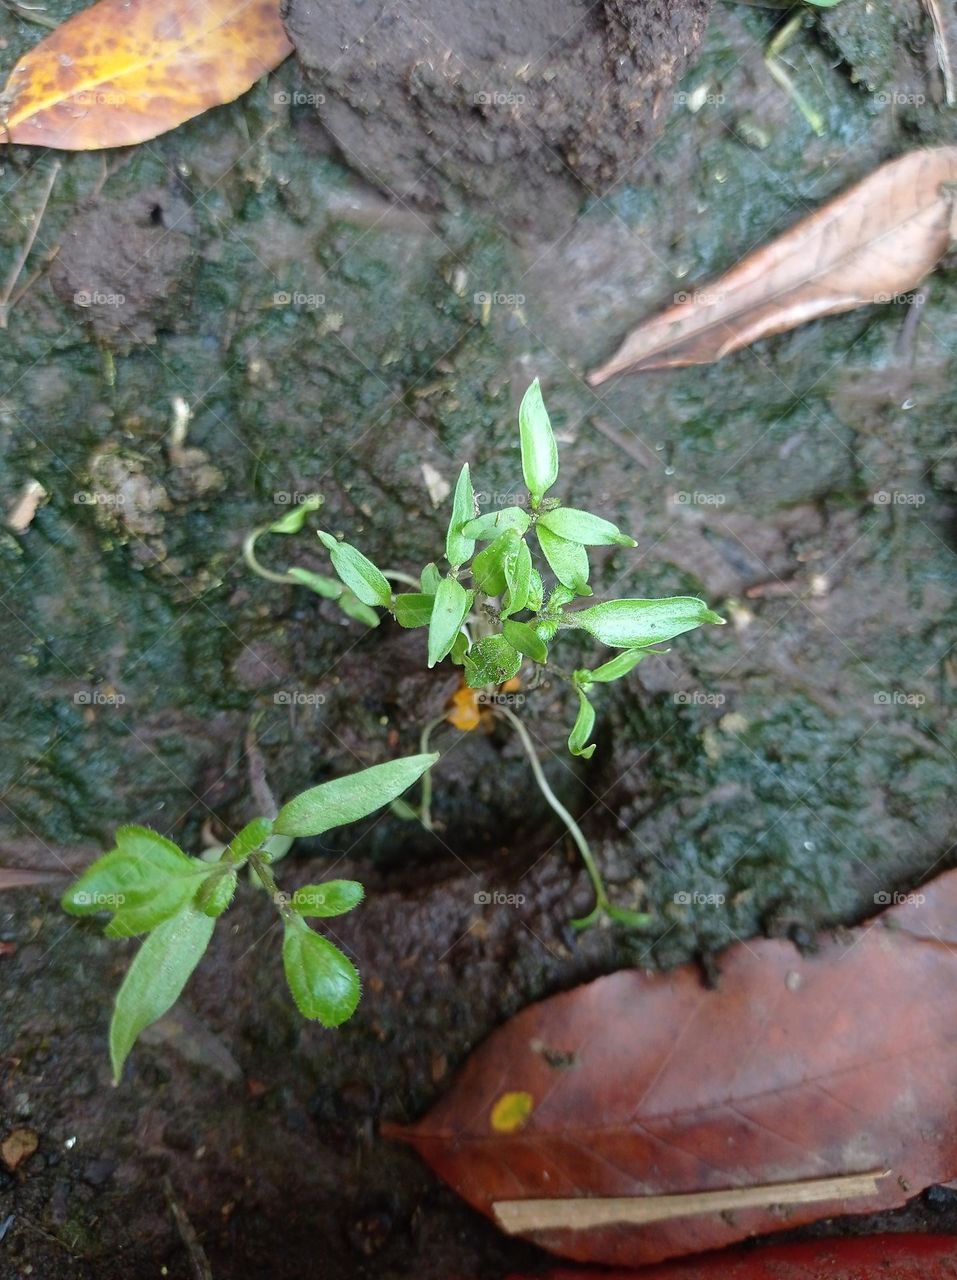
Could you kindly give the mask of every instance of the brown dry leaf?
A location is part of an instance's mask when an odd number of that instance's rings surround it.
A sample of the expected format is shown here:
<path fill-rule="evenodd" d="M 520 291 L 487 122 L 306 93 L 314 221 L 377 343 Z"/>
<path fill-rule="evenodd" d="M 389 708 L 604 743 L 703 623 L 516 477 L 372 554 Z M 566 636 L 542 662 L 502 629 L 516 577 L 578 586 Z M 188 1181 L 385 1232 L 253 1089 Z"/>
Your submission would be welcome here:
<path fill-rule="evenodd" d="M 292 51 L 279 17 L 278 0 L 102 0 L 69 19 L 22 58 L 12 72 L 3 96 L 7 141 L 73 150 L 84 150 L 127 145 L 151 139 L 211 107 L 234 100 Z"/>
<path fill-rule="evenodd" d="M 588 375 L 589 384 L 597 385 L 618 373 L 709 363 L 754 342 L 819 317 L 893 299 L 915 288 L 942 258 L 957 237 L 957 194 L 946 185 L 957 183 L 957 146 L 917 151 L 885 165 L 716 280 L 632 331 L 612 358 Z"/>
<path fill-rule="evenodd" d="M 6 1167 L 11 1171 L 15 1171 L 21 1163 L 30 1158 L 38 1150 L 39 1140 L 38 1135 L 33 1130 L 25 1128 L 19 1128 L 14 1130 L 5 1138 L 0 1146 L 0 1154 Z"/>
<path fill-rule="evenodd" d="M 459 1194 L 502 1226 L 569 1259 L 612 1266 L 644 1265 L 841 1214 L 872 1213 L 899 1206 L 925 1188 L 957 1174 L 957 873 L 952 870 L 876 919 L 836 936 L 824 935 L 812 955 L 776 938 L 735 945 L 721 957 L 718 987 L 710 990 L 693 964 L 658 974 L 627 969 L 528 1007 L 476 1049 L 451 1089 L 420 1122 L 409 1128 L 383 1125 L 382 1133 L 408 1141 Z"/>

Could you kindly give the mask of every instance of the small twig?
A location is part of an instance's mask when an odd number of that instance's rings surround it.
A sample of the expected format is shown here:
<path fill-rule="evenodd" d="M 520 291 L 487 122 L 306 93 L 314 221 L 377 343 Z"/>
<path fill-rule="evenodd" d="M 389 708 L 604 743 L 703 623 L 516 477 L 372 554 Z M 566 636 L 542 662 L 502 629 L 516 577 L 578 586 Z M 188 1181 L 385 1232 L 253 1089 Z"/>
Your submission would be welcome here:
<path fill-rule="evenodd" d="M 421 823 L 427 831 L 432 832 L 433 828 L 431 814 L 431 806 L 433 790 L 432 783 L 432 772 L 429 768 L 421 778 L 421 798 L 419 815 Z M 447 716 L 443 714 L 427 723 L 421 732 L 419 749 L 421 754 L 429 753 L 432 733 L 445 722 Z"/>
<path fill-rule="evenodd" d="M 953 107 L 957 101 L 957 88 L 950 53 L 950 46 L 947 27 L 938 0 L 925 0 L 925 4 L 933 26 L 935 49 L 944 81 L 946 104 Z"/>
<path fill-rule="evenodd" d="M 168 1175 L 163 1178 L 163 1189 L 179 1235 L 189 1257 L 191 1269 L 195 1280 L 214 1280 L 211 1266 L 195 1230 L 188 1217 L 176 1198 L 171 1181 Z"/>
<path fill-rule="evenodd" d="M 0 329 L 6 330 L 11 306 L 10 301 L 18 279 L 33 247 L 53 189 L 61 164 L 57 159 L 51 166 L 46 186 L 40 206 L 33 218 L 31 227 L 21 251 L 13 265 L 0 300 Z"/>
<path fill-rule="evenodd" d="M 509 1234 L 523 1234 L 532 1231 L 561 1229 L 582 1230 L 617 1224 L 639 1225 L 704 1214 L 732 1212 L 749 1208 L 762 1208 L 861 1198 L 876 1195 L 880 1181 L 890 1175 L 888 1170 L 870 1173 L 698 1193 L 658 1196 L 524 1200 L 495 1202 L 492 1207 L 497 1223 Z"/>

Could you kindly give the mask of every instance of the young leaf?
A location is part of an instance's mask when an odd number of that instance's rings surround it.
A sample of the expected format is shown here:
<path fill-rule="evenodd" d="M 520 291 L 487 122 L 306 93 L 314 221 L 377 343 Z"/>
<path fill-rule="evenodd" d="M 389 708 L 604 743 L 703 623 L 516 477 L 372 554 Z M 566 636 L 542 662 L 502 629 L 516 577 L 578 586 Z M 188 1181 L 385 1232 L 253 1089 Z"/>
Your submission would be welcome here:
<path fill-rule="evenodd" d="M 583 682 L 592 683 L 609 683 L 626 675 L 653 650 L 645 649 L 625 650 L 597 668 L 587 671 L 576 672 L 576 677 L 581 676 Z"/>
<path fill-rule="evenodd" d="M 203 864 L 189 857 L 173 843 L 151 830 L 137 826 L 123 826 L 117 832 L 115 849 L 94 862 L 66 892 L 60 902 L 64 910 L 73 915 L 91 915 L 106 910 L 116 912 L 136 895 L 137 902 L 163 887 L 168 880 L 191 876 L 203 871 Z M 199 882 L 198 878 L 193 884 L 194 892 Z"/>
<path fill-rule="evenodd" d="M 520 534 L 524 534 L 531 524 L 530 515 L 522 508 L 513 506 L 489 512 L 468 522 L 463 528 L 463 533 L 477 540 L 484 541 L 492 540 L 508 529 L 516 529 Z"/>
<path fill-rule="evenodd" d="M 318 530 L 318 536 L 330 554 L 336 573 L 362 603 L 368 606 L 376 605 L 386 608 L 391 607 L 392 593 L 388 581 L 377 567 L 359 551 L 348 543 L 340 542 L 328 533 Z"/>
<path fill-rule="evenodd" d="M 463 665 L 465 656 L 469 647 L 469 640 L 467 636 L 460 631 L 455 640 L 449 655 L 450 660 L 457 665 Z"/>
<path fill-rule="evenodd" d="M 552 571 L 561 583 L 579 595 L 587 596 L 593 594 L 587 584 L 589 569 L 587 553 L 582 545 L 560 538 L 540 523 L 536 525 L 536 534 L 542 552 Z"/>
<path fill-rule="evenodd" d="M 299 1011 L 307 1018 L 317 1020 L 327 1028 L 337 1027 L 349 1018 L 357 1007 L 361 993 L 359 974 L 349 959 L 332 943 L 309 928 L 298 915 L 286 918 L 283 948 L 283 963 L 288 984 Z"/>
<path fill-rule="evenodd" d="M 397 623 L 404 628 L 411 629 L 428 626 L 431 618 L 435 599 L 434 594 L 414 593 L 399 593 L 394 597 L 393 611 Z"/>
<path fill-rule="evenodd" d="M 526 607 L 530 589 L 532 563 L 529 549 L 524 539 L 514 531 L 510 531 L 512 545 L 508 549 L 503 561 L 507 590 L 502 611 L 503 618 L 520 611 Z"/>
<path fill-rule="evenodd" d="M 127 891 L 103 933 L 110 938 L 134 937 L 152 930 L 175 915 L 196 896 L 198 891 L 212 873 L 210 865 L 196 859 L 189 859 L 192 865 L 189 870 L 173 878 Z"/>
<path fill-rule="evenodd" d="M 287 570 L 288 575 L 323 598 L 337 600 L 342 596 L 344 588 L 342 583 L 334 579 L 313 572 L 297 566 L 293 566 Z"/>
<path fill-rule="evenodd" d="M 211 874 L 202 885 L 196 895 L 195 906 L 210 918 L 216 918 L 225 912 L 231 904 L 237 886 L 238 878 L 236 869 L 232 869 L 218 874 Z"/>
<path fill-rule="evenodd" d="M 621 533 L 617 526 L 602 518 L 585 511 L 573 508 L 559 507 L 542 515 L 539 520 L 539 525 L 543 525 L 552 533 L 567 540 L 588 546 L 617 545 L 632 547 L 637 545 L 635 540 Z"/>
<path fill-rule="evenodd" d="M 542 398 L 539 379 L 536 378 L 524 395 L 519 412 L 519 422 L 523 475 L 534 506 L 538 506 L 544 494 L 556 481 L 559 467 L 557 447 L 547 411 Z"/>
<path fill-rule="evenodd" d="M 363 886 L 359 882 L 348 880 L 331 880 L 318 884 L 305 886 L 294 891 L 290 903 L 292 910 L 305 917 L 333 917 L 349 912 L 360 904 L 364 896 Z"/>
<path fill-rule="evenodd" d="M 578 687 L 579 707 L 576 719 L 568 739 L 568 748 L 572 755 L 590 759 L 594 752 L 596 744 L 587 745 L 594 729 L 595 719 L 595 711 L 586 694 L 582 689 Z"/>
<path fill-rule="evenodd" d="M 422 592 L 427 594 L 434 595 L 442 578 L 440 571 L 435 563 L 429 563 L 423 568 L 420 578 Z"/>
<path fill-rule="evenodd" d="M 216 921 L 189 904 L 178 913 L 158 926 L 144 942 L 134 959 L 117 994 L 109 1035 L 114 1083 L 118 1083 L 125 1060 L 142 1030 L 163 1015 L 176 1001 L 207 947 Z"/>
<path fill-rule="evenodd" d="M 407 789 L 439 758 L 438 753 L 411 756 L 373 766 L 350 775 L 321 784 L 302 793 L 283 806 L 273 824 L 274 833 L 296 837 L 319 835 L 332 828 L 356 821 L 387 804 Z"/>
<path fill-rule="evenodd" d="M 537 613 L 542 607 L 544 599 L 544 585 L 540 573 L 533 566 L 530 573 L 529 592 L 526 607 L 530 610 Z"/>
<path fill-rule="evenodd" d="M 432 668 L 449 653 L 471 606 L 473 594 L 468 591 L 455 579 L 446 577 L 441 580 L 435 598 L 429 626 L 428 645 L 428 668 Z"/>
<path fill-rule="evenodd" d="M 300 532 L 306 519 L 310 513 L 319 509 L 323 503 L 322 495 L 315 494 L 308 497 L 305 501 L 295 504 L 283 516 L 268 527 L 268 532 L 276 534 L 294 534 Z"/>
<path fill-rule="evenodd" d="M 476 589 L 491 598 L 500 595 L 507 589 L 504 568 L 504 559 L 512 544 L 510 531 L 507 530 L 476 556 L 470 567 Z"/>
<path fill-rule="evenodd" d="M 503 635 L 511 646 L 537 663 L 544 665 L 547 661 L 547 647 L 535 629 L 529 624 L 512 620 L 505 620 L 503 624 Z"/>
<path fill-rule="evenodd" d="M 709 609 L 700 599 L 693 597 L 674 597 L 656 600 L 630 599 L 613 600 L 564 616 L 565 623 L 582 628 L 596 639 L 612 647 L 625 648 L 645 647 L 669 639 L 706 623 L 724 625 L 724 619 Z"/>
<path fill-rule="evenodd" d="M 521 655 L 509 642 L 504 635 L 492 635 L 483 638 L 471 647 L 465 657 L 466 682 L 471 689 L 482 688 L 488 685 L 496 685 L 501 684 L 515 676 L 521 666 Z"/>
<path fill-rule="evenodd" d="M 272 833 L 273 823 L 267 818 L 259 817 L 246 824 L 233 838 L 227 847 L 222 860 L 235 864 L 245 863 L 251 853 L 264 844 Z"/>
<path fill-rule="evenodd" d="M 456 568 L 470 560 L 475 550 L 475 540 L 464 533 L 463 526 L 472 519 L 475 507 L 472 485 L 470 480 L 469 467 L 466 462 L 460 473 L 453 496 L 452 513 L 446 536 L 446 555 L 450 564 Z"/>
<path fill-rule="evenodd" d="M 349 617 L 361 622 L 370 627 L 379 627 L 380 619 L 371 607 L 361 601 L 350 591 L 344 590 L 338 600 L 339 609 Z"/>

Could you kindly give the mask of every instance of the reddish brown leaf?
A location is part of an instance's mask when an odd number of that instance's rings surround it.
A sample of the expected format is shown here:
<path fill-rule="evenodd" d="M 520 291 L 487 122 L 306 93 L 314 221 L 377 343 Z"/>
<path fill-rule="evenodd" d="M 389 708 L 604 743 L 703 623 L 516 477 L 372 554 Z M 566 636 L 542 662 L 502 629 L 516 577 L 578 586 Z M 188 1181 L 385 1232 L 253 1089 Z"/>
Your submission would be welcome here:
<path fill-rule="evenodd" d="M 713 362 L 755 341 L 822 316 L 890 300 L 915 288 L 937 264 L 956 238 L 955 192 L 946 186 L 957 182 L 957 146 L 916 151 L 888 164 L 744 260 L 732 270 L 633 330 L 613 357 L 590 374 L 587 380 L 594 386 L 619 373 Z"/>
<path fill-rule="evenodd" d="M 802 955 L 788 941 L 764 940 L 734 946 L 722 958 L 720 984 L 710 991 L 690 964 L 661 975 L 625 970 L 528 1008 L 491 1036 L 470 1059 L 449 1094 L 416 1126 L 383 1130 L 412 1144 L 460 1195 L 495 1220 L 505 1202 L 575 1200 L 563 1220 L 594 1209 L 594 1198 L 673 1196 L 761 1189 L 758 1208 L 687 1213 L 687 1201 L 671 1207 L 683 1216 L 637 1225 L 560 1227 L 522 1232 L 541 1246 L 576 1260 L 631 1266 L 714 1248 L 826 1216 L 873 1212 L 900 1205 L 927 1186 L 957 1176 L 957 945 L 957 872 L 949 872 L 912 899 L 853 931 L 822 938 L 814 955 Z M 876 1188 L 865 1196 L 819 1198 L 810 1203 L 775 1204 L 775 1185 L 877 1173 Z"/>
<path fill-rule="evenodd" d="M 120 146 L 148 140 L 211 107 L 235 99 L 292 51 L 279 17 L 278 0 L 102 0 L 70 18 L 23 57 L 13 70 L 3 95 L 6 141 L 75 150 Z"/>
<path fill-rule="evenodd" d="M 535 1280 L 880 1280 L 953 1280 L 957 1273 L 957 1237 L 902 1235 L 904 1234 L 806 1242 L 753 1249 L 725 1250 L 685 1261 L 663 1264 L 637 1271 L 558 1270 L 538 1276 Z M 526 1280 L 513 1275 L 506 1280 Z"/>

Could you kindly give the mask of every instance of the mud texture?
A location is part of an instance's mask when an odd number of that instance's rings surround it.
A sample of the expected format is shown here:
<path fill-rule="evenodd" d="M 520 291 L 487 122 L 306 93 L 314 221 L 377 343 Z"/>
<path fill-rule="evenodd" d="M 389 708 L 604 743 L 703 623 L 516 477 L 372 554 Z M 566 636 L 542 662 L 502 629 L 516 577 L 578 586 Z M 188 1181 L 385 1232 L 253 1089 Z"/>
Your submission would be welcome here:
<path fill-rule="evenodd" d="M 477 5 L 467 0 L 416 0 L 398 6 L 349 0 L 286 0 L 284 12 L 288 32 L 314 91 L 319 117 L 346 161 L 388 194 L 412 203 L 491 206 L 518 227 L 560 226 L 581 200 L 582 187 L 600 193 L 634 169 L 670 114 L 675 87 L 702 35 L 711 0 L 528 0 L 520 4 L 499 0 Z"/>

